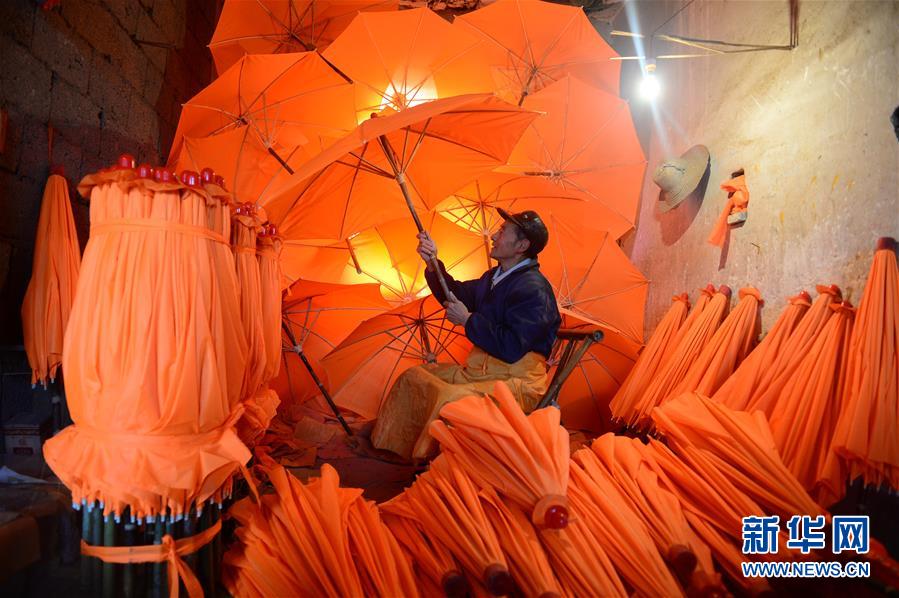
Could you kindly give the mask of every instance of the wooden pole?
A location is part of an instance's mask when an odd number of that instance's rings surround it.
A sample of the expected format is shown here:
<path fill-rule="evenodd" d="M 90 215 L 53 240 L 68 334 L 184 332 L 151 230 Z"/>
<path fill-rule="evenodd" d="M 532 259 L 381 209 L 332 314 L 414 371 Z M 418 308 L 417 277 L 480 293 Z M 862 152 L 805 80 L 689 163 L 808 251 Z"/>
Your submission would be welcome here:
<path fill-rule="evenodd" d="M 84 555 L 80 555 L 80 587 L 83 593 L 90 593 L 92 580 L 91 569 L 91 558 Z M 90 545 L 94 544 L 91 529 L 91 513 L 88 509 L 87 505 L 82 505 L 81 511 L 82 521 L 82 538 L 84 542 Z"/>

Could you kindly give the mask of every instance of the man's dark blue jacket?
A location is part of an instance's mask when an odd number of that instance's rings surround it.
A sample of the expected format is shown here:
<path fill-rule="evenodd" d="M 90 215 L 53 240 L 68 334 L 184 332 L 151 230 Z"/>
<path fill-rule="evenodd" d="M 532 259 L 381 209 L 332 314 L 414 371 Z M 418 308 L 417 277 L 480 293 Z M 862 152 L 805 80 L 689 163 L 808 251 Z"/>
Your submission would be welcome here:
<path fill-rule="evenodd" d="M 551 285 L 539 270 L 539 265 L 535 262 L 512 272 L 491 289 L 491 283 L 496 267 L 489 270 L 478 279 L 464 282 L 457 281 L 448 275 L 442 262 L 438 262 L 449 289 L 472 312 L 465 326 L 466 337 L 475 345 L 494 357 L 509 363 L 516 362 L 529 352 L 534 351 L 548 358 L 562 322 Z M 435 272 L 427 269 L 426 279 L 433 294 L 442 304 L 445 298 Z"/>

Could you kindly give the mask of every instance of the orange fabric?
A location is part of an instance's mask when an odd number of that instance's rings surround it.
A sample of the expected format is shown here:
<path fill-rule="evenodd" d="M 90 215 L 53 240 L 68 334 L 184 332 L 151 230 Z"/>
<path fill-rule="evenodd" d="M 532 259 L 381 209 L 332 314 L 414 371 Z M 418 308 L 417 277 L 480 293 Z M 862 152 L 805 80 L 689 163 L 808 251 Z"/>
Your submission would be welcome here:
<path fill-rule="evenodd" d="M 705 288 L 701 289 L 693 306 L 672 338 L 663 351 L 659 365 L 659 367 L 663 366 L 675 351 L 683 338 L 691 329 L 697 319 L 701 317 L 703 311 L 710 303 L 716 292 L 715 286 L 709 283 Z"/>
<path fill-rule="evenodd" d="M 799 480 L 805 489 L 823 506 L 828 506 L 843 496 L 846 480 L 838 459 L 831 457 L 831 443 L 837 419 L 843 405 L 844 398 L 842 390 L 854 310 L 848 303 L 832 306 L 835 311 L 800 362 L 793 376 L 786 380 L 769 412 L 771 431 L 785 465 Z"/>
<path fill-rule="evenodd" d="M 636 422 L 636 406 L 643 391 L 650 382 L 662 363 L 663 355 L 684 322 L 689 306 L 688 296 L 684 293 L 672 297 L 672 304 L 653 332 L 648 342 L 639 354 L 635 363 L 609 403 L 610 412 L 614 420 L 632 425 Z"/>
<path fill-rule="evenodd" d="M 593 343 L 572 371 L 559 392 L 557 400 L 561 411 L 563 425 L 570 430 L 586 430 L 598 435 L 610 430 L 612 423 L 612 416 L 609 403 L 634 366 L 640 346 L 616 330 L 576 316 L 562 307 L 560 311 L 563 318 L 562 329 L 573 330 L 583 329 L 587 330 L 600 329 L 604 335 L 601 343 Z M 557 361 L 561 356 L 552 355 L 549 363 Z M 552 367 L 549 373 L 550 380 L 555 373 Z"/>
<path fill-rule="evenodd" d="M 740 175 L 721 184 L 721 189 L 730 193 L 734 193 L 728 199 L 707 241 L 712 245 L 723 246 L 727 235 L 728 227 L 728 217 L 732 214 L 747 211 L 749 200 L 749 192 L 746 184 L 745 175 Z"/>
<path fill-rule="evenodd" d="M 480 485 L 492 488 L 527 511 L 538 526 L 545 524 L 537 507 L 549 500 L 563 508 L 567 508 L 564 498 L 568 477 L 568 434 L 560 424 L 560 411 L 551 407 L 538 410 L 526 416 L 505 383 L 496 382 L 493 398 L 472 396 L 446 405 L 440 412 L 441 419 L 430 423 L 430 433 L 440 443 L 443 454 L 451 454 Z"/>
<path fill-rule="evenodd" d="M 755 345 L 760 331 L 759 311 L 763 303 L 758 290 L 752 287 L 745 287 L 739 291 L 740 300 L 737 305 L 724 320 L 690 367 L 681 381 L 670 394 L 674 395 L 693 391 L 706 396 L 711 396 L 714 392 L 733 372 Z"/>
<path fill-rule="evenodd" d="M 110 547 L 104 546 L 92 546 L 81 540 L 81 554 L 90 557 L 95 557 L 105 562 L 118 564 L 157 563 L 167 562 L 169 597 L 174 598 L 179 597 L 179 578 L 185 585 L 188 595 L 192 598 L 198 598 L 204 595 L 201 584 L 194 573 L 181 557 L 187 554 L 195 553 L 212 541 L 221 530 L 222 523 L 221 519 L 209 528 L 198 534 L 185 538 L 175 539 L 169 535 L 164 536 L 161 544 L 155 545 Z"/>
<path fill-rule="evenodd" d="M 273 199 L 264 206 L 286 239 L 321 238 L 341 240 L 379 223 L 408 216 L 409 211 L 396 178 L 398 172 L 407 184 L 413 205 L 423 213 L 444 199 L 449 193 L 505 162 L 518 138 L 537 114 L 515 108 L 485 93 L 434 100 L 390 115 L 367 120 L 298 169 L 287 184 L 275 190 Z M 395 153 L 394 170 L 378 141 L 384 135 Z"/>
<path fill-rule="evenodd" d="M 399 111 L 426 101 L 468 93 L 489 92 L 493 89 L 471 76 L 481 64 L 472 64 L 471 50 L 478 42 L 478 38 L 461 28 L 454 27 L 427 7 L 401 11 L 360 13 L 339 37 L 323 52 L 323 56 L 355 82 L 357 121 L 362 122 L 372 114 L 387 109 Z"/>
<path fill-rule="evenodd" d="M 862 475 L 866 484 L 876 485 L 887 484 L 894 490 L 899 489 L 899 437 L 896 433 L 896 423 L 899 419 L 899 318 L 899 274 L 894 246 L 876 251 L 858 309 L 855 326 L 850 340 L 848 371 L 844 392 L 844 403 L 834 434 L 833 449 L 848 464 L 852 478 Z"/>
<path fill-rule="evenodd" d="M 35 240 L 32 273 L 21 308 L 24 341 L 26 352 L 32 371 L 32 384 L 40 383 L 46 386 L 48 380 L 53 382 L 62 359 L 64 333 L 70 316 L 80 267 L 81 255 L 69 197 L 67 180 L 62 176 L 51 174 L 45 187 Z"/>
<path fill-rule="evenodd" d="M 612 94 L 618 95 L 620 63 L 611 59 L 618 55 L 602 38 L 579 7 L 527 0 L 499 0 L 470 13 L 461 15 L 454 20 L 454 26 L 472 32 L 482 40 L 475 52 L 481 55 L 482 71 L 470 74 L 493 83 L 493 89 L 506 100 L 515 103 L 569 74 Z"/>
<path fill-rule="evenodd" d="M 743 410 L 752 395 L 760 379 L 767 375 L 793 331 L 811 305 L 810 295 L 803 291 L 797 295 L 789 298 L 787 306 L 756 348 L 752 350 L 732 375 L 728 377 L 714 394 L 713 398 L 736 410 Z"/>
<path fill-rule="evenodd" d="M 266 151 L 271 147 L 283 148 L 288 154 L 305 145 L 317 146 L 352 129 L 354 125 L 351 85 L 315 52 L 244 56 L 191 99 L 183 106 L 169 157 L 169 164 L 174 164 L 181 151 L 184 137 L 202 137 L 249 128 L 248 135 L 259 150 Z"/>
<path fill-rule="evenodd" d="M 522 185 L 532 194 L 544 186 L 556 189 L 556 193 L 579 197 L 586 201 L 590 216 L 586 221 L 596 228 L 608 231 L 612 241 L 618 239 L 634 226 L 646 162 L 627 103 L 616 95 L 598 89 L 571 77 L 565 77 L 525 100 L 523 107 L 546 114 L 531 124 L 500 171 L 519 175 L 519 180 L 507 183 L 504 193 L 509 194 L 515 186 Z"/>
<path fill-rule="evenodd" d="M 276 377 L 280 371 L 282 350 L 281 337 L 282 331 L 281 326 L 282 280 L 280 264 L 280 256 L 282 244 L 280 237 L 268 234 L 257 236 L 257 256 L 261 287 L 261 301 L 263 337 L 265 352 L 265 365 L 262 376 L 262 380 L 267 383 Z"/>
<path fill-rule="evenodd" d="M 361 11 L 394 11 L 399 8 L 396 0 L 226 0 L 209 45 L 218 73 L 222 73 L 245 54 L 270 54 L 316 50 L 322 51 L 331 44 Z"/>
<path fill-rule="evenodd" d="M 445 311 L 431 295 L 365 320 L 321 361 L 328 376 L 332 397 L 337 405 L 368 419 L 374 419 L 385 397 L 400 374 L 411 367 L 434 361 L 459 364 L 463 363 L 471 348 L 462 328 L 451 325 L 445 319 Z"/>
<path fill-rule="evenodd" d="M 565 596 L 604 596 L 624 598 L 629 595 L 609 557 L 596 538 L 596 534 L 603 532 L 591 528 L 589 522 L 579 518 L 572 521 L 563 529 L 538 529 L 538 533 L 561 586 Z"/>
<path fill-rule="evenodd" d="M 769 370 L 758 380 L 745 406 L 746 411 L 759 409 L 769 416 L 771 407 L 776 401 L 784 384 L 794 376 L 799 364 L 834 312 L 830 306 L 840 301 L 841 295 L 840 290 L 834 286 L 827 287 L 818 285 L 819 296 L 788 338 Z"/>
<path fill-rule="evenodd" d="M 644 391 L 639 403 L 636 425 L 642 427 L 650 424 L 649 418 L 653 408 L 661 404 L 684 379 L 690 368 L 711 340 L 728 311 L 730 296 L 720 291 L 715 293 L 709 303 L 702 310 L 683 335 L 679 334 L 680 340 Z"/>
<path fill-rule="evenodd" d="M 75 424 L 45 443 L 44 454 L 49 465 L 71 491 L 74 502 L 102 500 L 107 513 L 120 513 L 126 505 L 137 518 L 160 513 L 169 508 L 175 514 L 188 512 L 192 504 L 218 497 L 229 489 L 228 479 L 250 455 L 234 433 L 247 348 L 240 326 L 237 281 L 229 246 L 186 230 L 204 229 L 217 238 L 228 238 L 231 220 L 228 206 L 206 191 L 136 179 L 131 170 L 94 174 L 81 183 L 90 190 L 92 226 L 98 227 L 88 242 L 71 317 L 66 334 L 63 363 L 69 375 L 66 382 L 67 401 Z"/>
<path fill-rule="evenodd" d="M 574 513 L 596 531 L 595 537 L 624 579 L 640 594 L 659 596 L 683 596 L 684 594 L 663 560 L 645 524 L 633 510 L 597 457 L 592 450 L 586 448 L 576 451 L 572 456 L 569 496 Z"/>

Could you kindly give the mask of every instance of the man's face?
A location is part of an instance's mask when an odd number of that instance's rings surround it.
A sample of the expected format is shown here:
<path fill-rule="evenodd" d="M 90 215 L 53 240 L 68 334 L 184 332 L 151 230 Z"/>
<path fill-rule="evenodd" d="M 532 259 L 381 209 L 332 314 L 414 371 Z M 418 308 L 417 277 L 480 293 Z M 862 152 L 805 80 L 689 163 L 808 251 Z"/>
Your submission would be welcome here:
<path fill-rule="evenodd" d="M 524 238 L 519 238 L 519 233 L 516 226 L 509 222 L 504 222 L 500 228 L 491 236 L 492 244 L 490 255 L 491 258 L 498 260 L 508 259 L 521 256 L 526 252 L 530 244 L 528 240 Z"/>

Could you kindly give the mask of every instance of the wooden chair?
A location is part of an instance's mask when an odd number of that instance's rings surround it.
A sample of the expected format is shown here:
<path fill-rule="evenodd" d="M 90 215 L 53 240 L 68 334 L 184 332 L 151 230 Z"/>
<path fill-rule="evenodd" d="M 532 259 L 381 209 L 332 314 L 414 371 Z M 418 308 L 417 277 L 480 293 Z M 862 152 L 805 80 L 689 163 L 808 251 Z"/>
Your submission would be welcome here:
<path fill-rule="evenodd" d="M 560 329 L 557 335 L 557 339 L 552 352 L 552 358 L 558 359 L 558 364 L 546 392 L 535 408 L 539 409 L 550 405 L 558 406 L 557 397 L 564 383 L 591 345 L 602 341 L 604 336 L 602 330 L 586 330 L 580 328 L 576 329 Z"/>

